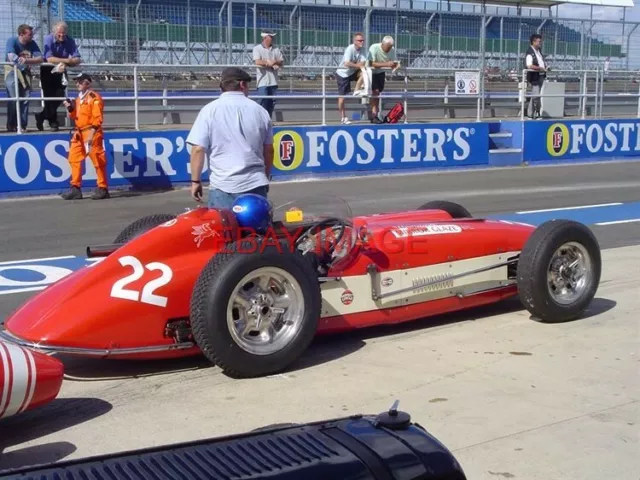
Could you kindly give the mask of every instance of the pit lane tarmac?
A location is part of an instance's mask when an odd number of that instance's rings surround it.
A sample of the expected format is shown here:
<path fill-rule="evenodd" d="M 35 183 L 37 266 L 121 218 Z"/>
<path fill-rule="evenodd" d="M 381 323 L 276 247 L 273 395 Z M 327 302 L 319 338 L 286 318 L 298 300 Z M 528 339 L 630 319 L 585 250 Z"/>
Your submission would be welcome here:
<path fill-rule="evenodd" d="M 232 380 L 200 358 L 166 362 L 133 362 L 66 359 L 68 376 L 58 400 L 45 408 L 0 422 L 0 468 L 75 458 L 241 432 L 272 423 L 311 421 L 357 413 L 379 413 L 399 398 L 401 407 L 452 450 L 471 479 L 639 479 L 640 473 L 637 457 L 640 419 L 638 289 L 640 282 L 640 222 L 633 221 L 640 195 L 640 163 L 517 169 L 273 185 L 275 203 L 305 195 L 327 193 L 346 198 L 355 214 L 415 207 L 428 200 L 442 198 L 460 202 L 475 215 L 541 215 L 540 210 L 573 207 L 556 213 L 559 218 L 591 211 L 588 221 L 603 246 L 603 276 L 594 302 L 584 318 L 557 326 L 534 322 L 516 300 L 402 326 L 382 328 L 317 340 L 299 363 L 285 373 L 264 379 Z M 130 221 L 148 213 L 178 210 L 191 205 L 186 190 L 99 202 L 66 203 L 51 199 L 0 203 L 1 261 L 80 254 L 88 243 L 107 243 Z M 0 295 L 0 315 L 4 316 L 35 292 Z M 602 218 L 602 209 L 619 208 L 626 205 L 612 222 Z"/>

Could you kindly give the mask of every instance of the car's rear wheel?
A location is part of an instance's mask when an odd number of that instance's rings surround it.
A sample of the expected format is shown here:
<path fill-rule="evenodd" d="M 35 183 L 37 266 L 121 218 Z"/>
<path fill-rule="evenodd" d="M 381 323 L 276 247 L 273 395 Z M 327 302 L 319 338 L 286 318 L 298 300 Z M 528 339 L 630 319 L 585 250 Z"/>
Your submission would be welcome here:
<path fill-rule="evenodd" d="M 270 240 L 257 239 L 237 244 L 230 244 L 227 250 L 216 255 L 206 264 L 196 282 L 191 301 L 190 314 L 193 335 L 205 356 L 232 377 L 257 377 L 276 373 L 286 368 L 298 359 L 311 343 L 316 332 L 320 315 L 321 303 L 320 287 L 311 263 L 297 252 L 292 252 L 285 242 L 277 244 Z"/>
<path fill-rule="evenodd" d="M 462 206 L 454 202 L 437 200 L 435 201 L 431 201 L 424 204 L 419 207 L 418 210 L 429 210 L 433 209 L 442 210 L 446 211 L 453 219 L 464 218 L 472 218 L 471 213 L 467 209 Z"/>
<path fill-rule="evenodd" d="M 534 231 L 521 252 L 518 264 L 517 277 L 520 299 L 524 306 L 528 309 L 535 319 L 548 323 L 555 323 L 573 320 L 581 316 L 588 307 L 594 297 L 599 285 L 601 274 L 601 254 L 598 242 L 589 228 L 578 222 L 567 220 L 552 220 L 542 224 Z"/>
<path fill-rule="evenodd" d="M 155 214 L 143 217 L 133 222 L 120 232 L 120 233 L 113 242 L 117 244 L 123 244 L 128 242 L 134 238 L 156 227 L 176 219 L 176 215 L 168 214 Z"/>

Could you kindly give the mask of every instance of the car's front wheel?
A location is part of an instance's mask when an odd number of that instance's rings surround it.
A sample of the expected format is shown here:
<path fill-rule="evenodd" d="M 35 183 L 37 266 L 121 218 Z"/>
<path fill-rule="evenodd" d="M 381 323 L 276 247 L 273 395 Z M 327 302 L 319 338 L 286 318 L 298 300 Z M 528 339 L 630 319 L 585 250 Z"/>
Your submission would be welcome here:
<path fill-rule="evenodd" d="M 548 323 L 556 323 L 576 319 L 586 310 L 594 297 L 599 285 L 601 274 L 601 252 L 596 238 L 589 228 L 578 222 L 567 220 L 551 220 L 540 225 L 533 233 L 523 248 L 518 262 L 517 279 L 520 299 L 524 306 L 539 320 Z"/>
<path fill-rule="evenodd" d="M 299 358 L 312 341 L 317 329 L 321 306 L 320 286 L 311 262 L 289 248 L 285 243 L 269 244 L 257 239 L 229 245 L 227 251 L 216 254 L 205 266 L 196 282 L 191 301 L 190 312 L 193 335 L 205 356 L 228 374 L 235 377 L 257 377 L 276 373 L 286 368 Z"/>

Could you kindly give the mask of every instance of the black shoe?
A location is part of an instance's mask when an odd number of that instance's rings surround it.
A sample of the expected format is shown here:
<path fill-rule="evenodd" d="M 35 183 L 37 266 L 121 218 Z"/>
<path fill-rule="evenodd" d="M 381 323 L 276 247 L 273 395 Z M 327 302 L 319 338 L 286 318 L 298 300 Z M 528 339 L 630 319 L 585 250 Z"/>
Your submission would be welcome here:
<path fill-rule="evenodd" d="M 91 198 L 93 200 L 97 200 L 106 199 L 110 198 L 109 191 L 105 188 L 97 188 Z"/>
<path fill-rule="evenodd" d="M 50 130 L 54 132 L 60 131 L 59 130 L 59 125 L 56 123 L 50 123 Z"/>
<path fill-rule="evenodd" d="M 81 190 L 78 187 L 72 186 L 69 191 L 61 195 L 61 198 L 65 200 L 69 200 L 82 199 L 83 197 Z"/>
<path fill-rule="evenodd" d="M 384 122 L 377 116 L 376 116 L 372 118 L 371 123 L 377 124 L 381 124 Z"/>
<path fill-rule="evenodd" d="M 36 126 L 39 131 L 43 131 L 44 129 L 43 121 L 38 113 L 35 114 Z"/>

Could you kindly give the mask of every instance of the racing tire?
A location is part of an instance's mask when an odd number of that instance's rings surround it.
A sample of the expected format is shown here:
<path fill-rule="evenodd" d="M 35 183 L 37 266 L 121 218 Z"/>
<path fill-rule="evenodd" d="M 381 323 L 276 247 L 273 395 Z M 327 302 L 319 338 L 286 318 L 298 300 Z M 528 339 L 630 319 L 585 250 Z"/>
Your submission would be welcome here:
<path fill-rule="evenodd" d="M 320 286 L 312 263 L 298 251 L 293 252 L 286 242 L 278 242 L 263 238 L 230 244 L 226 250 L 217 254 L 206 264 L 196 281 L 190 302 L 190 315 L 193 338 L 207 359 L 221 368 L 226 375 L 237 378 L 260 377 L 280 372 L 297 360 L 308 347 L 316 333 L 322 306 Z M 275 346 L 270 350 L 255 335 L 249 340 L 240 337 L 233 323 L 234 315 L 240 313 L 240 308 L 234 309 L 234 300 L 238 298 L 239 291 L 251 276 L 260 272 L 284 278 L 294 287 L 289 293 L 292 297 L 291 306 L 279 314 L 289 317 L 293 325 L 292 330 L 274 341 Z M 261 324 L 263 332 L 269 324 L 279 326 L 276 314 Z M 258 295 L 250 294 L 244 308 L 251 307 L 250 300 L 262 301 Z M 274 299 L 276 294 L 269 290 L 270 300 Z M 253 318 L 245 310 L 244 319 Z M 258 326 L 252 323 L 252 331 L 257 332 Z"/>
<path fill-rule="evenodd" d="M 473 218 L 471 213 L 467 209 L 460 205 L 456 203 L 448 201 L 443 201 L 438 200 L 434 201 L 431 201 L 424 204 L 419 207 L 418 210 L 428 210 L 432 209 L 443 210 L 447 212 L 453 219 L 464 218 Z"/>
<path fill-rule="evenodd" d="M 177 218 L 176 215 L 168 214 L 154 214 L 143 217 L 133 222 L 120 232 L 120 233 L 113 242 L 117 244 L 123 244 L 156 227 Z"/>
<path fill-rule="evenodd" d="M 580 317 L 590 304 L 598 288 L 602 270 L 600 246 L 595 236 L 587 226 L 571 220 L 550 220 L 540 225 L 531 235 L 521 252 L 517 269 L 517 281 L 520 300 L 536 321 L 547 323 L 559 323 L 574 320 Z M 572 274 L 580 275 L 573 278 Z"/>

